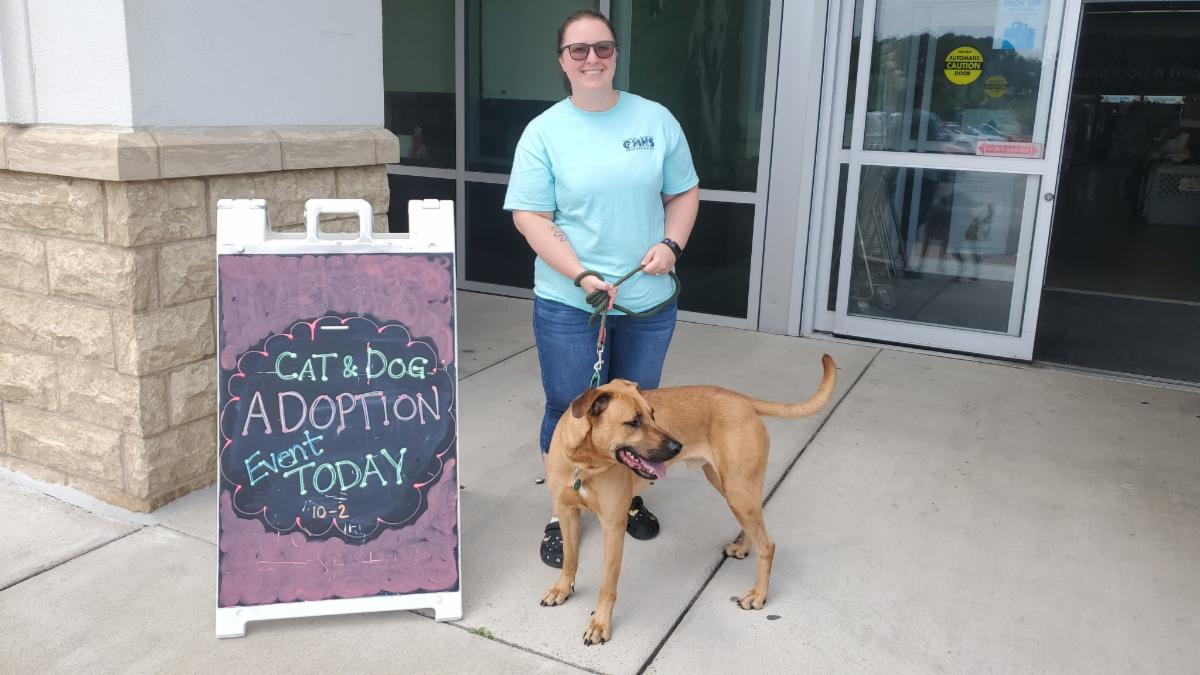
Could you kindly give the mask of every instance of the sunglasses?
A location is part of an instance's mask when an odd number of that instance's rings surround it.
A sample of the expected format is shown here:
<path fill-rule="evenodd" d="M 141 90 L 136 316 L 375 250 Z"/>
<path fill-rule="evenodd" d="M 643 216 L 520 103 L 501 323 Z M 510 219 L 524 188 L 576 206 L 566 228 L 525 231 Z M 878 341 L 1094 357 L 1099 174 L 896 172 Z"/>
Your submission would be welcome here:
<path fill-rule="evenodd" d="M 592 43 L 574 43 L 560 47 L 559 52 L 566 50 L 574 61 L 583 61 L 587 59 L 590 50 L 594 50 L 598 59 L 605 59 L 610 57 L 614 54 L 616 47 L 616 42 L 611 40 Z"/>

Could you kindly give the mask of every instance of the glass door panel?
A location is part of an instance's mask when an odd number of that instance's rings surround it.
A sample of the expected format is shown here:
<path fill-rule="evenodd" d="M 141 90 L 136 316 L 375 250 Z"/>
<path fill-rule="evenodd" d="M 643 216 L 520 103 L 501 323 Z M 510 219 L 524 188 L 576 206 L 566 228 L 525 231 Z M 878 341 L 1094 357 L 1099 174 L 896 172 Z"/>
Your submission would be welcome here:
<path fill-rule="evenodd" d="M 618 67 L 625 77 L 617 85 L 665 105 L 679 121 L 690 146 L 703 190 L 757 191 L 768 53 L 771 4 L 768 0 L 743 0 L 737 3 L 677 2 L 651 2 L 616 0 L 611 4 L 621 47 Z M 672 62 L 678 67 L 663 67 Z"/>
<path fill-rule="evenodd" d="M 455 166 L 456 147 L 455 130 L 455 84 L 454 57 L 455 9 L 453 3 L 438 3 L 425 0 L 388 0 L 382 4 L 384 110 L 386 127 L 399 138 L 400 163 L 405 165 L 451 169 Z M 405 212 L 401 221 L 408 221 Z"/>
<path fill-rule="evenodd" d="M 782 3 L 769 0 L 657 2 L 638 0 L 611 0 L 611 15 L 619 41 L 617 87 L 664 105 L 681 124 L 701 185 L 699 214 L 686 250 L 677 268 L 683 284 L 679 302 L 684 320 L 754 328 L 758 313 L 761 250 L 765 221 L 775 65 Z"/>
<path fill-rule="evenodd" d="M 568 16 L 582 9 L 599 10 L 599 0 L 466 0 L 467 69 L 466 76 L 466 167 L 468 171 L 506 174 L 510 172 L 517 143 L 528 122 L 568 95 L 557 60 L 553 44 L 560 24 Z"/>
<path fill-rule="evenodd" d="M 1040 181 L 1038 176 L 1002 173 L 868 166 L 862 168 L 848 310 L 850 315 L 1015 335 L 1020 335 L 1026 261 L 1021 250 L 1027 223 L 1032 224 Z"/>
<path fill-rule="evenodd" d="M 1080 0 L 862 0 L 861 38 L 851 57 L 856 73 L 842 72 L 838 76 L 856 87 L 849 149 L 839 149 L 842 134 L 831 131 L 832 158 L 846 168 L 838 257 L 829 266 L 837 299 L 831 322 L 836 333 L 900 343 L 1026 359 L 1030 357 L 1055 187 L 1066 97 Z M 852 39 L 859 29 L 845 26 L 842 39 Z"/>
<path fill-rule="evenodd" d="M 1048 70 L 1053 64 L 1057 40 L 1046 41 L 1049 0 L 878 0 L 870 72 L 864 149 L 873 150 L 976 155 L 1021 150 L 1027 158 L 1041 156 L 1046 127 L 1047 106 L 1039 106 Z"/>

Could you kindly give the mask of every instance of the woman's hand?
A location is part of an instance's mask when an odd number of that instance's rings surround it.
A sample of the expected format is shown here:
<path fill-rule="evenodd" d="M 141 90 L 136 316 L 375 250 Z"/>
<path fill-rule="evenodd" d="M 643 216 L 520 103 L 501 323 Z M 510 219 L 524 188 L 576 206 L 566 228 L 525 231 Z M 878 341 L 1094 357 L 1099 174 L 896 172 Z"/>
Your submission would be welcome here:
<path fill-rule="evenodd" d="M 643 272 L 652 275 L 661 275 L 670 271 L 674 266 L 676 262 L 676 257 L 672 250 L 665 244 L 660 242 L 651 246 L 642 260 Z"/>
<path fill-rule="evenodd" d="M 583 278 L 580 282 L 580 286 L 583 290 L 586 296 L 598 290 L 605 292 L 610 298 L 614 298 L 616 294 L 616 288 L 611 284 L 596 276 L 588 275 Z"/>

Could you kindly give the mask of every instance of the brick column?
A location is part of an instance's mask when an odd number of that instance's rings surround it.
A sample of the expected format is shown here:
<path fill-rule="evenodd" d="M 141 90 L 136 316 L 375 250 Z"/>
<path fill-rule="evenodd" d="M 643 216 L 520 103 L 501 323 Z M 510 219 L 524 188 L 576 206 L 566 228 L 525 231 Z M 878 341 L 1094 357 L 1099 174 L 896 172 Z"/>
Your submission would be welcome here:
<path fill-rule="evenodd" d="M 377 231 L 387 231 L 388 188 L 384 164 L 398 160 L 396 137 L 380 129 L 194 130 L 155 133 L 0 126 L 0 465 L 43 481 L 64 484 L 126 509 L 147 511 L 216 479 L 215 204 L 221 198 L 266 198 L 273 229 L 302 229 L 304 200 L 321 197 L 366 198 L 373 204 Z M 347 230 L 357 225 L 346 219 L 330 223 L 328 229 Z"/>

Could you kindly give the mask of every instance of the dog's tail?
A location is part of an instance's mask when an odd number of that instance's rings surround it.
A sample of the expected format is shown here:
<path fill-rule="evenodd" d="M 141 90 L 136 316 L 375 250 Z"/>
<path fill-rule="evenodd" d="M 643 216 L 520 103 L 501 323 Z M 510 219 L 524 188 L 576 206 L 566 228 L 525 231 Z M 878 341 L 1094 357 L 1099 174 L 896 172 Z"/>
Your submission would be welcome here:
<path fill-rule="evenodd" d="M 755 412 L 760 415 L 789 418 L 796 418 L 810 416 L 820 411 L 829 401 L 836 386 L 837 374 L 837 367 L 832 357 L 826 354 L 822 356 L 823 376 L 820 386 L 814 395 L 802 403 L 786 404 L 754 399 L 752 401 Z"/>

